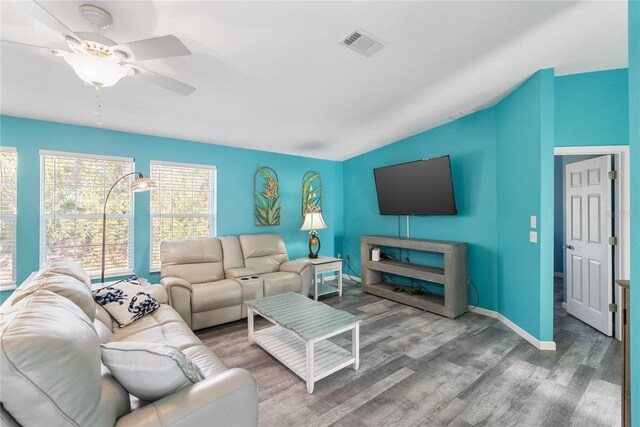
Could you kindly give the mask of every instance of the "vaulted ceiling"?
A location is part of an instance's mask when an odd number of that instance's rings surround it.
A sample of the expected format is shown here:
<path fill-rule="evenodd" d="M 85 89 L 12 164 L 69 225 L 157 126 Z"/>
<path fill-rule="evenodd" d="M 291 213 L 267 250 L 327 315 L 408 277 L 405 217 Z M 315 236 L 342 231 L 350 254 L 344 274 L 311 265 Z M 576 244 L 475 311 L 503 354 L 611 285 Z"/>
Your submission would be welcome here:
<path fill-rule="evenodd" d="M 119 43 L 169 34 L 178 36 L 192 52 L 192 56 L 146 61 L 140 65 L 196 86 L 196 91 L 186 98 L 133 78 L 125 78 L 112 87 L 102 89 L 103 128 L 337 160 L 345 159 L 447 122 L 451 114 L 467 108 L 481 109 L 493 104 L 538 69 L 553 67 L 558 75 L 625 67 L 627 63 L 627 37 L 626 2 L 511 1 L 427 2 L 273 2 L 97 1 L 83 0 L 40 3 L 74 31 L 91 31 L 78 12 L 79 6 L 88 2 L 111 12 L 115 24 L 103 34 Z M 0 113 L 88 126 L 96 126 L 94 89 L 84 84 L 61 58 L 3 43 L 0 52 Z M 1 39 L 55 48 L 66 47 L 59 34 L 33 19 L 21 2 L 1 1 Z M 339 44 L 354 29 L 365 31 L 385 43 L 385 47 L 370 57 L 361 56 Z"/>

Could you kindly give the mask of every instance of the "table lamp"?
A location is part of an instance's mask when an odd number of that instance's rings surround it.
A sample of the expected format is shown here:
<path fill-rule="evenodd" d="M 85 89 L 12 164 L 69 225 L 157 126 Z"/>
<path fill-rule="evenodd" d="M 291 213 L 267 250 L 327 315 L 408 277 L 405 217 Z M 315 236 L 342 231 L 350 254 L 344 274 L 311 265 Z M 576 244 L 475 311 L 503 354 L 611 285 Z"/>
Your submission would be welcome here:
<path fill-rule="evenodd" d="M 307 212 L 305 216 L 303 224 L 300 230 L 310 230 L 309 245 L 309 258 L 313 259 L 318 258 L 318 254 L 321 246 L 320 239 L 317 235 L 316 230 L 328 228 L 323 219 L 321 212 Z M 314 252 L 313 247 L 317 245 L 317 249 Z"/>

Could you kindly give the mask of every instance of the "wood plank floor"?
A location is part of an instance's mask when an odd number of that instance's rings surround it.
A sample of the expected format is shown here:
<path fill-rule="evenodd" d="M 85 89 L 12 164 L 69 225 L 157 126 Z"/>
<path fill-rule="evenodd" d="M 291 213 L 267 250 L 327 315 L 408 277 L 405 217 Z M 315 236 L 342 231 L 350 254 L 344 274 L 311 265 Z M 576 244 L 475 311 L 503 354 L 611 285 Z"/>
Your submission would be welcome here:
<path fill-rule="evenodd" d="M 354 283 L 347 284 L 342 299 L 332 295 L 322 300 L 328 304 L 362 317 L 360 363 L 359 371 L 346 368 L 316 383 L 314 393 L 309 396 L 304 382 L 259 347 L 248 345 L 245 320 L 199 331 L 198 335 L 228 366 L 246 368 L 257 378 L 260 398 L 259 421 L 262 426 L 381 425 L 408 426 L 418 425 L 441 426 L 604 426 L 619 425 L 620 403 L 620 342 L 603 335 L 567 314 L 560 306 L 562 296 L 556 292 L 556 322 L 555 339 L 558 351 L 542 353 L 497 320 L 471 312 L 453 320 L 363 293 Z M 350 334 L 332 340 L 339 345 L 350 348 Z M 270 325 L 263 319 L 256 319 L 256 330 Z"/>

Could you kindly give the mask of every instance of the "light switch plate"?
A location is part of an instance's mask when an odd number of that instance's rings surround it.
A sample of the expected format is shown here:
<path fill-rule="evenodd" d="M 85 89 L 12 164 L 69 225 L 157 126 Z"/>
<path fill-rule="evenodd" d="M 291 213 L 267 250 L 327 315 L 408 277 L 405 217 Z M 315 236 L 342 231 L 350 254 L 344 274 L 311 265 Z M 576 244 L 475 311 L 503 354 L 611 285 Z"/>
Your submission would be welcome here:
<path fill-rule="evenodd" d="M 530 217 L 530 227 L 533 228 L 537 228 L 537 217 L 534 215 Z"/>
<path fill-rule="evenodd" d="M 538 243 L 537 242 L 538 235 L 536 231 L 530 231 L 530 242 L 534 243 Z"/>

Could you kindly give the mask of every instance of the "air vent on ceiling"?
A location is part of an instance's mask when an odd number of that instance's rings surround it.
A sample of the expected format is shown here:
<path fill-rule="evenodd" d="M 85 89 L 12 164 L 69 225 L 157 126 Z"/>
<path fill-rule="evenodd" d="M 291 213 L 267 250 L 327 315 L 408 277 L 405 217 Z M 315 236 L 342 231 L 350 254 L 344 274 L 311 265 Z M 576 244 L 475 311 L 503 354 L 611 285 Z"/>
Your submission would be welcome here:
<path fill-rule="evenodd" d="M 360 30 L 355 30 L 341 42 L 342 45 L 359 53 L 367 57 L 371 56 L 385 45 L 380 41 Z"/>
<path fill-rule="evenodd" d="M 477 110 L 473 108 L 466 108 L 456 113 L 449 115 L 448 118 L 452 120 L 456 120 L 477 112 Z"/>

